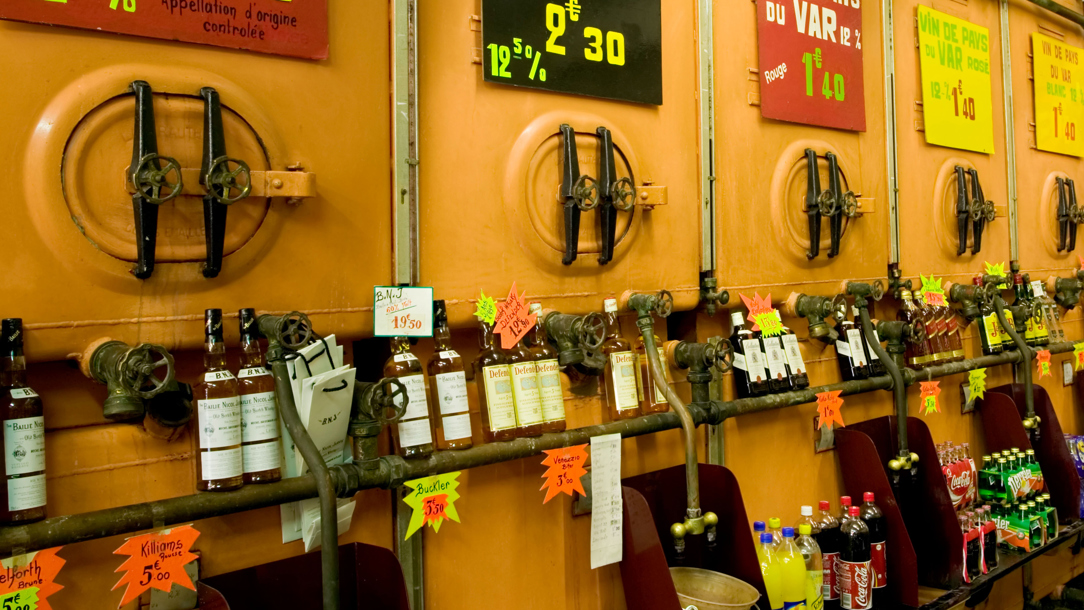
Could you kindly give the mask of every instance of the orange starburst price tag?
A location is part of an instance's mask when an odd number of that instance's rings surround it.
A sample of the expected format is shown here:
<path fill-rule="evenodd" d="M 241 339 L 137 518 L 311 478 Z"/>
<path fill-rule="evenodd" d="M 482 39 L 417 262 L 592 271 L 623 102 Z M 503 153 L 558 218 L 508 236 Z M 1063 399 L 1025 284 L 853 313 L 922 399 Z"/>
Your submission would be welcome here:
<path fill-rule="evenodd" d="M 526 291 L 521 295 L 517 293 L 516 283 L 514 282 L 506 300 L 498 305 L 494 325 L 494 332 L 501 335 L 501 344 L 503 349 L 510 349 L 518 343 L 536 323 L 537 315 L 529 313 L 529 307 L 525 297 Z"/>
<path fill-rule="evenodd" d="M 940 381 L 927 381 L 921 383 L 920 387 L 921 391 L 920 398 L 922 402 L 923 409 L 925 416 L 934 413 L 940 413 L 941 411 L 938 397 L 941 392 Z"/>
<path fill-rule="evenodd" d="M 845 426 L 842 416 L 841 409 L 843 405 L 843 400 L 841 397 L 841 391 L 830 391 L 817 394 L 817 403 L 819 418 L 818 425 L 818 429 L 827 426 L 830 431 L 833 427 L 833 423 L 837 424 L 841 427 Z"/>
<path fill-rule="evenodd" d="M 584 444 L 566 448 L 544 451 L 547 456 L 541 464 L 550 468 L 542 475 L 546 480 L 540 490 L 546 488 L 547 492 L 543 502 L 544 504 L 560 493 L 565 493 L 572 497 L 574 491 L 586 496 L 580 477 L 587 473 L 584 467 L 587 457 L 586 449 L 588 445 Z"/>
<path fill-rule="evenodd" d="M 191 524 L 129 538 L 113 553 L 130 556 L 115 572 L 126 572 L 112 589 L 115 590 L 123 585 L 127 585 L 119 607 L 124 606 L 152 587 L 168 593 L 175 583 L 194 591 L 195 587 L 186 573 L 184 566 L 198 557 L 189 550 L 200 534 Z"/>
<path fill-rule="evenodd" d="M 1037 366 L 1038 374 L 1040 379 L 1047 376 L 1052 376 L 1050 359 L 1052 354 L 1047 350 L 1041 350 L 1037 352 Z"/>
<path fill-rule="evenodd" d="M 783 333 L 783 327 L 777 311 L 771 305 L 771 297 L 770 292 L 766 297 L 762 298 L 755 292 L 754 297 L 750 298 L 739 294 L 749 312 L 748 320 L 753 323 L 752 331 L 759 331 L 765 336 L 775 336 Z"/>
<path fill-rule="evenodd" d="M 66 562 L 56 554 L 62 546 L 24 555 L 13 557 L 0 561 L 0 603 L 0 608 L 30 607 L 39 610 L 52 610 L 47 597 L 63 588 L 54 581 Z"/>

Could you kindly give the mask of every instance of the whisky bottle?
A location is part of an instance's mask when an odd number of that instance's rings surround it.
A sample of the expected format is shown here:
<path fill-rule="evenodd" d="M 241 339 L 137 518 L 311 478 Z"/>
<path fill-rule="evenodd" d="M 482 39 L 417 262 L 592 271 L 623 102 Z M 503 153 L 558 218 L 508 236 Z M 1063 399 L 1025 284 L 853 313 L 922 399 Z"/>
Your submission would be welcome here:
<path fill-rule="evenodd" d="M 963 361 L 965 357 L 962 340 L 962 332 L 955 311 L 946 304 L 937 308 L 941 312 L 945 323 L 947 342 L 951 357 L 950 362 L 956 362 Z"/>
<path fill-rule="evenodd" d="M 600 349 L 606 359 L 602 384 L 611 420 L 629 419 L 641 415 L 636 384 L 636 359 L 629 342 L 620 337 L 616 299 L 606 299 L 604 304 L 606 331 L 606 337 Z"/>
<path fill-rule="evenodd" d="M 874 327 L 872 338 L 863 334 L 866 343 L 867 355 L 869 359 L 869 371 L 871 377 L 887 375 L 887 369 L 874 348 L 875 343 L 879 345 L 881 341 L 879 334 Z"/>
<path fill-rule="evenodd" d="M 506 352 L 511 371 L 511 376 L 517 423 L 517 436 L 524 437 L 540 436 L 542 432 L 543 417 L 535 356 L 526 345 L 526 335 L 519 342 Z"/>
<path fill-rule="evenodd" d="M 196 404 L 199 433 L 199 450 L 197 454 L 197 489 L 201 491 L 226 491 L 238 489 L 243 485 L 243 462 L 240 397 L 238 383 L 233 374 L 227 368 L 225 355 L 226 347 L 223 338 L 222 309 L 208 309 L 205 313 L 205 335 L 204 372 L 202 382 L 193 389 Z"/>
<path fill-rule="evenodd" d="M 241 364 L 237 377 L 240 396 L 242 436 L 242 457 L 245 483 L 269 483 L 281 480 L 282 455 L 274 379 L 264 364 L 259 342 L 259 333 L 254 309 L 242 309 L 239 313 L 242 353 Z"/>
<path fill-rule="evenodd" d="M 505 355 L 496 344 L 492 326 L 482 321 L 480 338 L 481 350 L 473 363 L 474 377 L 477 388 L 482 416 L 483 435 L 487 442 L 515 440 L 517 423 L 511 378 L 511 371 Z"/>
<path fill-rule="evenodd" d="M 789 327 L 784 326 L 784 334 L 782 337 L 782 341 L 787 359 L 788 368 L 790 369 L 794 390 L 807 389 L 810 385 L 808 375 L 797 337 Z M 777 317 L 780 315 L 776 312 Z"/>
<path fill-rule="evenodd" d="M 560 432 L 566 429 L 566 420 L 563 391 L 557 349 L 551 345 L 542 321 L 540 303 L 530 303 L 529 312 L 537 315 L 536 323 L 530 349 L 535 356 L 538 373 L 538 384 L 543 416 L 543 432 Z"/>
<path fill-rule="evenodd" d="M 926 328 L 927 338 L 930 348 L 930 358 L 929 365 L 941 364 L 947 361 L 950 351 L 946 346 L 940 318 L 930 305 L 926 303 L 921 293 L 914 294 L 914 301 L 920 312 Z"/>
<path fill-rule="evenodd" d="M 761 345 L 765 356 L 769 379 L 769 386 L 772 392 L 784 392 L 794 388 L 791 372 L 787 363 L 786 353 L 780 336 L 761 336 Z"/>
<path fill-rule="evenodd" d="M 733 361 L 733 370 L 736 388 L 736 395 L 740 398 L 746 398 L 767 393 L 768 385 L 762 359 L 760 355 L 760 342 L 754 338 L 752 333 L 744 327 L 744 317 L 742 311 L 733 311 L 731 315 L 733 329 L 730 339 L 734 352 Z"/>
<path fill-rule="evenodd" d="M 842 381 L 868 378 L 869 374 L 865 342 L 860 332 L 855 326 L 854 322 L 845 318 L 839 325 L 839 338 L 836 342 L 837 359 L 840 367 Z"/>
<path fill-rule="evenodd" d="M 1030 312 L 1034 303 L 1028 296 L 1024 285 L 1022 273 L 1015 273 L 1013 286 L 1015 299 L 1014 305 L 1024 308 L 1024 310 Z M 1034 347 L 1039 345 L 1038 334 L 1035 327 L 1035 316 L 1027 316 L 1025 323 L 1024 341 L 1026 345 Z"/>
<path fill-rule="evenodd" d="M 638 337 L 636 348 L 636 356 L 637 390 L 643 414 L 661 413 L 669 410 L 669 404 L 665 396 L 665 392 L 656 384 L 654 378 L 649 374 L 648 361 L 646 350 L 642 337 Z M 670 383 L 669 368 L 664 350 L 658 337 L 654 337 L 664 378 Z"/>
<path fill-rule="evenodd" d="M 921 312 L 912 298 L 912 291 L 901 289 L 900 294 L 901 306 L 897 314 L 897 320 L 905 323 L 915 328 L 921 327 L 925 330 L 925 324 Z M 908 340 L 906 348 L 906 360 L 909 367 L 917 370 L 930 365 L 930 351 L 929 336 L 920 341 L 916 341 L 913 337 Z"/>
<path fill-rule="evenodd" d="M 3 439 L 6 485 L 0 488 L 0 524 L 24 524 L 46 518 L 45 431 L 42 400 L 26 383 L 26 365 L 23 353 L 22 320 L 17 318 L 3 320 L 0 326 L 3 355 L 1 382 L 4 388 L 3 413 L 4 434 Z"/>
<path fill-rule="evenodd" d="M 461 356 L 451 347 L 445 300 L 435 300 L 433 304 L 434 334 L 434 354 L 427 364 L 426 370 L 429 377 L 429 386 L 432 393 L 432 402 L 439 410 L 439 415 L 434 418 L 436 445 L 438 450 L 457 450 L 470 448 L 472 444 L 472 430 L 469 411 L 470 407 L 466 382 L 465 370 Z"/>
<path fill-rule="evenodd" d="M 391 428 L 397 455 L 408 459 L 428 457 L 434 451 L 432 426 L 428 404 L 425 383 L 425 376 L 421 363 L 410 351 L 409 339 L 403 335 L 391 338 L 392 356 L 386 361 L 383 371 L 384 377 L 396 378 L 406 387 L 407 407 L 399 422 Z"/>
<path fill-rule="evenodd" d="M 982 323 L 982 331 L 980 335 L 984 355 L 992 355 L 1001 353 L 1004 349 L 1001 326 L 993 307 L 987 304 L 981 304 L 980 312 Z M 976 276 L 973 280 L 973 285 L 978 286 L 982 286 L 982 276 Z"/>

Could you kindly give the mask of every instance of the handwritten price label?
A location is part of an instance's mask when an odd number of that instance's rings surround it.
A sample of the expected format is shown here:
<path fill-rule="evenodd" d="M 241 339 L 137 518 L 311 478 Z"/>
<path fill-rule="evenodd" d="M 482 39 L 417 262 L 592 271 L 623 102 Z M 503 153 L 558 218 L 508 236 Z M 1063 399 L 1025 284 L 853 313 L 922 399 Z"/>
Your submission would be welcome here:
<path fill-rule="evenodd" d="M 924 415 L 928 415 L 932 413 L 940 413 L 941 409 L 938 398 L 941 392 L 940 381 L 927 381 L 920 384 L 920 398 L 922 401 Z"/>
<path fill-rule="evenodd" d="M 770 292 L 766 297 L 762 298 L 755 292 L 752 299 L 743 295 L 739 295 L 749 312 L 747 319 L 753 323 L 752 331 L 759 331 L 765 336 L 781 335 L 784 331 L 778 312 L 771 305 L 771 297 Z"/>
<path fill-rule="evenodd" d="M 586 449 L 588 445 L 584 444 L 566 448 L 543 451 L 547 455 L 542 464 L 550 468 L 542 475 L 546 480 L 540 489 L 546 489 L 547 493 L 543 501 L 544 504 L 560 493 L 565 493 L 572 497 L 574 491 L 586 496 L 580 478 L 587 473 L 583 466 L 587 458 Z"/>
<path fill-rule="evenodd" d="M 1041 350 L 1037 352 L 1037 370 L 1040 379 L 1048 376 L 1052 376 L 1050 359 L 1052 354 L 1047 350 Z"/>
<path fill-rule="evenodd" d="M 130 555 L 115 572 L 126 572 L 112 589 L 115 590 L 123 585 L 127 585 L 119 607 L 126 605 L 151 587 L 169 593 L 174 583 L 194 591 L 195 587 L 183 567 L 198 557 L 189 550 L 200 534 L 191 524 L 153 533 L 129 538 L 113 554 Z"/>
<path fill-rule="evenodd" d="M 399 287 L 377 286 L 374 290 L 374 335 L 378 337 L 400 336 L 419 337 L 431 337 L 433 325 L 433 289 L 429 287 Z"/>
<path fill-rule="evenodd" d="M 942 286 L 942 280 L 933 276 L 927 277 L 919 275 L 922 283 L 921 293 L 926 303 L 932 306 L 946 306 L 947 304 Z"/>
<path fill-rule="evenodd" d="M 1074 345 L 1073 357 L 1074 361 L 1074 370 L 1077 371 L 1084 369 L 1084 343 L 1078 343 Z"/>
<path fill-rule="evenodd" d="M 970 397 L 973 401 L 984 397 L 986 386 L 986 368 L 970 371 L 969 376 L 969 387 Z"/>
<path fill-rule="evenodd" d="M 841 396 L 841 391 L 830 391 L 817 394 L 817 404 L 819 417 L 818 424 L 818 430 L 826 426 L 829 430 L 833 429 L 833 424 L 843 427 L 845 426 L 841 411 L 844 402 Z"/>
<path fill-rule="evenodd" d="M 0 564 L 0 609 L 5 610 L 52 610 L 47 597 L 63 588 L 54 581 L 66 561 L 57 555 L 61 547 L 4 559 Z"/>
<path fill-rule="evenodd" d="M 1078 135 L 1077 131 L 1084 120 L 1084 72 L 1080 64 L 1084 50 L 1039 33 L 1032 33 L 1031 37 L 1034 62 L 1035 128 L 1037 149 L 1080 157 L 1084 155 L 1084 132 Z"/>
<path fill-rule="evenodd" d="M 455 490 L 459 485 L 457 478 L 461 472 L 453 472 L 405 482 L 404 485 L 413 490 L 404 497 L 404 502 L 413 509 L 404 540 L 426 525 L 430 525 L 438 533 L 443 522 L 447 519 L 460 523 L 459 515 L 453 503 L 461 497 Z"/>
<path fill-rule="evenodd" d="M 0 607 L 4 610 L 37 610 L 39 600 L 37 594 L 40 590 L 36 587 L 32 587 L 27 589 L 6 594 L 0 596 Z"/>
<path fill-rule="evenodd" d="M 514 282 L 506 300 L 497 307 L 497 312 L 494 322 L 494 332 L 500 334 L 502 348 L 506 350 L 515 346 L 536 324 L 537 314 L 528 313 L 529 307 L 525 298 L 526 290 L 522 295 L 517 294 L 516 283 Z"/>

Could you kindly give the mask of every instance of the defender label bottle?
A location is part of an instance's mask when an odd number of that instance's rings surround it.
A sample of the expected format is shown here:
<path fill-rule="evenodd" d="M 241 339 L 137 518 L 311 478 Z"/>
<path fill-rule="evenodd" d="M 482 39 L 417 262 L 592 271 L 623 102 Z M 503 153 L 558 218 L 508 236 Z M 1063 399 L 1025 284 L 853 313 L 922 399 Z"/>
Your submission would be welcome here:
<path fill-rule="evenodd" d="M 530 349 L 536 359 L 538 384 L 543 417 L 543 432 L 560 432 L 566 430 L 564 399 L 557 351 L 549 342 L 546 331 L 543 326 L 541 303 L 530 303 L 529 312 L 537 315 L 537 320 Z"/>

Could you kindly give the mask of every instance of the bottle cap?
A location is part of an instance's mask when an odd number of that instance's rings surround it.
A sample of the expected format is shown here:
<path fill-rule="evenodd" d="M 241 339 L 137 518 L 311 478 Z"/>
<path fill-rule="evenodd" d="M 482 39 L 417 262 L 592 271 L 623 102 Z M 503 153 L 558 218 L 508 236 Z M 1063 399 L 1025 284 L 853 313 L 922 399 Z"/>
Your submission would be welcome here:
<path fill-rule="evenodd" d="M 742 326 L 744 322 L 744 315 L 740 310 L 736 310 L 731 313 L 731 318 L 733 326 Z"/>
<path fill-rule="evenodd" d="M 207 309 L 205 312 L 205 334 L 209 336 L 222 337 L 222 309 Z"/>
<path fill-rule="evenodd" d="M 784 527 L 782 530 L 783 538 L 792 538 L 795 536 L 794 527 Z"/>
<path fill-rule="evenodd" d="M 812 531 L 811 525 L 807 524 L 800 524 L 798 530 L 800 535 L 810 535 Z"/>
<path fill-rule="evenodd" d="M 1014 454 L 1019 453 L 1019 448 L 1015 447 L 1013 447 L 1009 450 Z"/>
<path fill-rule="evenodd" d="M 240 332 L 242 336 L 258 336 L 258 328 L 257 319 L 255 313 L 255 309 L 251 308 L 239 309 Z"/>
<path fill-rule="evenodd" d="M 533 302 L 529 304 L 529 313 L 540 313 L 542 309 L 542 306 L 540 302 Z"/>
<path fill-rule="evenodd" d="M 760 542 L 763 544 L 769 544 L 773 543 L 773 538 L 772 534 L 768 533 L 763 533 L 760 537 Z"/>
<path fill-rule="evenodd" d="M 800 510 L 800 514 L 803 516 L 812 516 L 813 512 L 812 506 L 802 506 Z"/>
<path fill-rule="evenodd" d="M 604 300 L 604 311 L 607 313 L 617 313 L 617 300 L 613 298 L 609 298 Z"/>
<path fill-rule="evenodd" d="M 447 323 L 447 318 L 446 305 L 445 300 L 433 300 L 433 314 L 435 323 Z"/>
<path fill-rule="evenodd" d="M 768 522 L 768 526 L 772 529 L 779 529 L 781 525 L 781 519 L 776 517 L 774 518 L 770 518 Z"/>
<path fill-rule="evenodd" d="M 905 289 L 901 289 L 900 292 L 900 298 L 903 300 L 908 300 L 912 298 L 912 292 L 909 290 Z"/>
<path fill-rule="evenodd" d="M 1031 456 L 1035 454 L 1035 452 L 1033 449 L 1029 449 L 1025 451 L 1026 455 Z"/>
<path fill-rule="evenodd" d="M 847 507 L 851 506 L 852 502 L 852 500 L 850 496 L 842 496 L 840 499 L 840 503 L 842 507 Z"/>
<path fill-rule="evenodd" d="M 863 498 L 864 502 L 869 502 L 871 503 L 875 501 L 875 494 L 872 492 L 866 492 L 863 494 Z"/>
<path fill-rule="evenodd" d="M 762 521 L 754 521 L 753 528 L 754 532 L 760 533 L 765 531 L 765 523 Z"/>
<path fill-rule="evenodd" d="M 1007 459 L 1003 457 L 998 459 L 998 463 L 1001 464 L 1007 464 Z"/>
<path fill-rule="evenodd" d="M 824 511 L 828 511 L 830 508 L 830 502 L 828 501 L 820 501 L 819 504 L 819 510 Z"/>
<path fill-rule="evenodd" d="M 860 511 L 858 507 L 852 506 L 849 509 L 849 515 L 852 516 L 858 516 Z"/>

